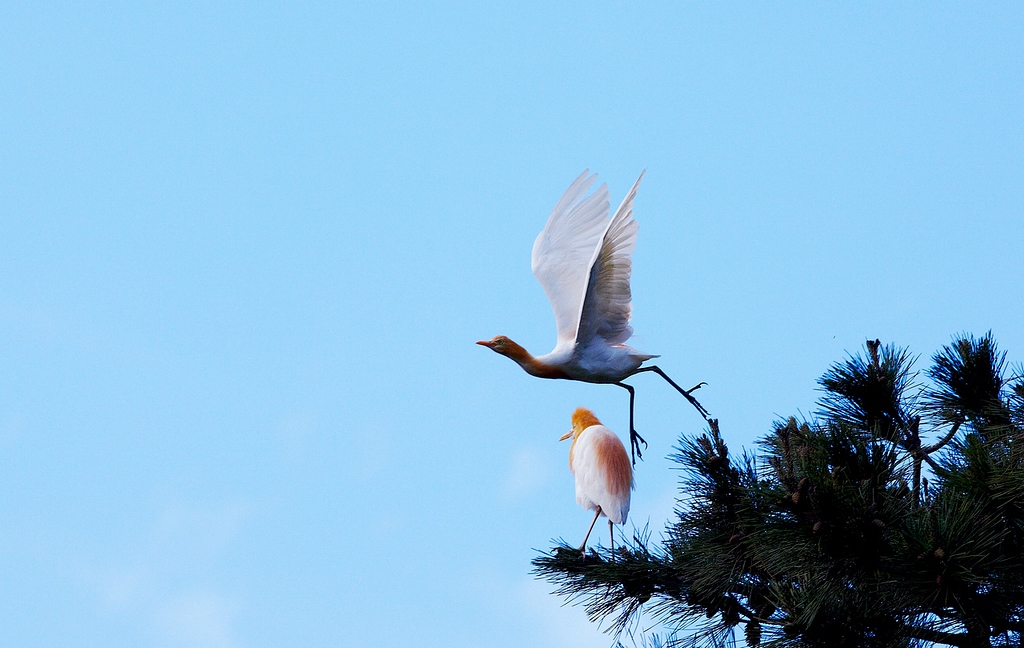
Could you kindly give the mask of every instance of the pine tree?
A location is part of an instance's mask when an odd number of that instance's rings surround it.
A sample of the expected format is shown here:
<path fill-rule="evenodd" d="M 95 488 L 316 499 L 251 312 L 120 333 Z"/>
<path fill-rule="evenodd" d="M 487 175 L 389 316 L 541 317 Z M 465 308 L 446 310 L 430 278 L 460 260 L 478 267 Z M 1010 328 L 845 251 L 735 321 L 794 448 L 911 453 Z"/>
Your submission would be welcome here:
<path fill-rule="evenodd" d="M 934 355 L 931 367 L 919 377 L 907 351 L 869 340 L 863 353 L 836 364 L 818 381 L 824 394 L 812 419 L 780 421 L 760 442 L 758 453 L 731 456 L 714 419 L 704 435 L 682 439 L 673 458 L 682 470 L 677 516 L 659 545 L 643 532 L 611 552 L 591 549 L 587 556 L 563 542 L 534 560 L 535 574 L 559 586 L 556 593 L 583 604 L 592 619 L 608 620 L 616 633 L 630 627 L 641 611 L 671 628 L 670 645 L 714 646 L 743 641 L 747 646 L 880 647 L 943 645 L 963 647 L 1020 646 L 1024 628 L 1024 377 L 1006 378 L 1005 358 L 989 333 L 979 339 L 963 334 Z"/>

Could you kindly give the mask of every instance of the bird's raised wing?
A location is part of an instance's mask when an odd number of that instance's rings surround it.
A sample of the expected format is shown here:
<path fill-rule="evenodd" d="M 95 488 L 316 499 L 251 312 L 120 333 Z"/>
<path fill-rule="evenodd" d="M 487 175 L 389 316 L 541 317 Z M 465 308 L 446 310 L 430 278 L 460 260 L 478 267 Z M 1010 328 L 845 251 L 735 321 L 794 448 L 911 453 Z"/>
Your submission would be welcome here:
<path fill-rule="evenodd" d="M 643 176 L 642 172 L 608 225 L 591 267 L 587 289 L 582 311 L 577 342 L 582 344 L 598 336 L 608 344 L 623 344 L 632 334 L 632 328 L 629 324 L 631 316 L 631 254 L 635 249 L 638 232 L 638 224 L 633 218 L 633 202 Z"/>
<path fill-rule="evenodd" d="M 545 291 L 554 312 L 558 339 L 557 346 L 575 343 L 591 266 L 602 235 L 608 226 L 609 198 L 607 187 L 603 183 L 593 194 L 585 195 L 598 176 L 585 170 L 570 186 L 556 205 L 544 228 L 535 241 L 532 253 L 532 270 Z"/>

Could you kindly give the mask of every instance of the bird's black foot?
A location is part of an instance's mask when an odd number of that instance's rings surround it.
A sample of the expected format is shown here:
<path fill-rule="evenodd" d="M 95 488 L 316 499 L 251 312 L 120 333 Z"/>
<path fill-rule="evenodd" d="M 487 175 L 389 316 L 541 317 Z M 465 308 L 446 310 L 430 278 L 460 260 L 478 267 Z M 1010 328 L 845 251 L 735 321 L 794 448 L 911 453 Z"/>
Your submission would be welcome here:
<path fill-rule="evenodd" d="M 631 447 L 632 463 L 635 467 L 637 457 L 642 460 L 642 454 L 639 443 L 643 443 L 644 448 L 648 447 L 647 442 L 633 429 L 631 429 L 630 433 Z"/>
<path fill-rule="evenodd" d="M 708 420 L 709 412 L 690 394 L 708 383 L 702 381 L 692 388 L 682 392 L 689 402 L 695 407 L 705 420 Z"/>

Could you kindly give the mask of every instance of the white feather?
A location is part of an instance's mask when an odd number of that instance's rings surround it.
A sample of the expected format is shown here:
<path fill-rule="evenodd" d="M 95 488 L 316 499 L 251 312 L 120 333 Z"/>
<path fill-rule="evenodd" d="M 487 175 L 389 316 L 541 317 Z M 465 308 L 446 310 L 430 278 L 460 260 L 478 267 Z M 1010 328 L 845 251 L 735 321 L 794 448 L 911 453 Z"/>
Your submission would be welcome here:
<path fill-rule="evenodd" d="M 554 312 L 557 332 L 556 349 L 571 348 L 576 342 L 583 303 L 595 252 L 608 225 L 609 195 L 606 185 L 602 184 L 592 195 L 585 195 L 598 176 L 585 170 L 568 188 L 552 212 L 544 228 L 535 241 L 532 253 L 532 270 L 545 291 Z"/>
<path fill-rule="evenodd" d="M 619 345 L 629 339 L 633 330 L 629 324 L 631 317 L 631 255 L 635 249 L 638 235 L 638 224 L 633 218 L 633 202 L 643 176 L 642 172 L 606 228 L 591 265 L 587 290 L 580 318 L 578 341 L 588 341 L 598 338 L 606 345 Z"/>

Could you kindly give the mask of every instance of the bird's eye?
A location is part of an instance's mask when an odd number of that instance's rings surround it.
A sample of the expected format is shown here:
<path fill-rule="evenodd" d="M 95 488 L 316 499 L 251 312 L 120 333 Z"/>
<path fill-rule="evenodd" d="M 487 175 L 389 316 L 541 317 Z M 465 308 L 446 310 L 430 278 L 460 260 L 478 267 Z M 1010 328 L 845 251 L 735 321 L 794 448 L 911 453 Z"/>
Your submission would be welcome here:
<path fill-rule="evenodd" d="M 495 346 L 503 346 L 505 342 L 504 338 L 498 338 L 494 341 Z"/>

